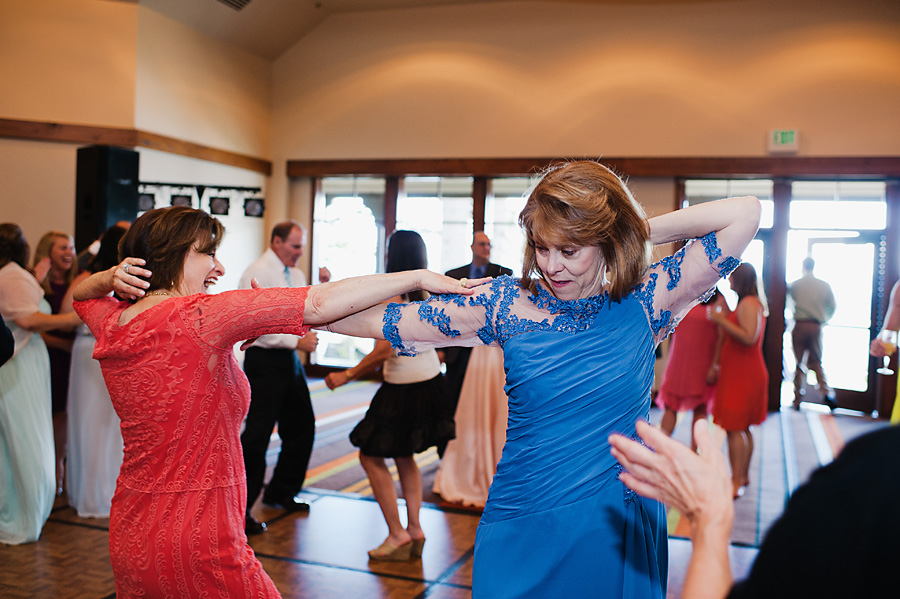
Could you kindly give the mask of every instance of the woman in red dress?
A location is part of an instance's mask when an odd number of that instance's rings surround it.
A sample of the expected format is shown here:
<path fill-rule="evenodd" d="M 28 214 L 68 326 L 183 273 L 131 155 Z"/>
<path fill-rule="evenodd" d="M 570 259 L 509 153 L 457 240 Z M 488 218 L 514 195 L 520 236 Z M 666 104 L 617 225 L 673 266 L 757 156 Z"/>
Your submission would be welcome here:
<path fill-rule="evenodd" d="M 741 496 L 749 481 L 749 467 L 753 450 L 753 439 L 750 427 L 761 423 L 766 419 L 767 407 L 768 373 L 762 351 L 762 345 L 767 313 L 764 297 L 759 287 L 755 268 L 748 263 L 743 263 L 730 274 L 729 281 L 732 289 L 738 296 L 738 303 L 734 312 L 715 309 L 709 310 L 709 317 L 720 326 L 725 335 L 720 358 L 720 371 L 713 412 L 714 422 L 726 431 L 732 472 L 733 493 L 735 498 Z"/>
<path fill-rule="evenodd" d="M 214 254 L 224 234 L 221 223 L 204 212 L 183 206 L 149 211 L 136 220 L 120 243 L 120 256 L 131 256 L 115 267 L 89 277 L 74 291 L 75 309 L 97 339 L 94 357 L 98 359 L 122 428 L 125 453 L 110 514 L 110 554 L 118 597 L 280 597 L 279 593 L 250 548 L 244 532 L 246 484 L 239 434 L 250 400 L 249 385 L 234 356 L 233 344 L 268 333 L 299 334 L 413 289 L 471 294 L 453 279 L 422 270 L 355 278 L 306 288 L 249 289 L 210 295 L 206 291 L 225 271 Z M 114 290 L 131 303 L 104 296 Z"/>
<path fill-rule="evenodd" d="M 713 404 L 719 367 L 716 363 L 716 351 L 722 334 L 718 326 L 707 318 L 707 309 L 725 305 L 724 299 L 717 289 L 705 303 L 696 305 L 684 316 L 671 336 L 666 364 L 656 402 L 657 406 L 664 410 L 660 428 L 670 437 L 676 425 L 678 412 L 692 410 L 694 423 L 706 417 Z M 697 448 L 692 433 L 692 448 Z"/>

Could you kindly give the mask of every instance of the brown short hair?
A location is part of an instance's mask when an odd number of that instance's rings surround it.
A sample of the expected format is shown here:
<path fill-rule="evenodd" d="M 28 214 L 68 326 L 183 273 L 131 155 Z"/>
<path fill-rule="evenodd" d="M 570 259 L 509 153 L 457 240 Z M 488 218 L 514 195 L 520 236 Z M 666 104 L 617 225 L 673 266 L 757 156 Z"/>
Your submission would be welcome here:
<path fill-rule="evenodd" d="M 0 267 L 6 266 L 9 262 L 14 262 L 24 269 L 28 269 L 28 263 L 30 252 L 30 248 L 20 226 L 14 223 L 2 223 L 0 226 Z"/>
<path fill-rule="evenodd" d="M 605 262 L 610 283 L 610 297 L 617 302 L 636 286 L 649 265 L 650 255 L 649 229 L 643 209 L 636 201 L 620 177 L 603 165 L 593 161 L 576 161 L 549 168 L 531 192 L 519 217 L 519 223 L 525 233 L 527 242 L 524 256 L 522 286 L 534 291 L 533 273 L 544 279 L 537 264 L 535 245 L 552 245 L 560 247 L 572 244 L 582 246 L 598 246 Z"/>
<path fill-rule="evenodd" d="M 171 288 L 180 284 L 183 274 L 184 263 L 188 253 L 192 247 L 201 253 L 215 252 L 221 242 L 225 229 L 218 220 L 202 210 L 181 206 L 153 209 L 140 216 L 126 232 L 119 244 L 119 260 L 129 257 L 143 258 L 146 262 L 146 268 L 152 272 L 148 291 Z"/>

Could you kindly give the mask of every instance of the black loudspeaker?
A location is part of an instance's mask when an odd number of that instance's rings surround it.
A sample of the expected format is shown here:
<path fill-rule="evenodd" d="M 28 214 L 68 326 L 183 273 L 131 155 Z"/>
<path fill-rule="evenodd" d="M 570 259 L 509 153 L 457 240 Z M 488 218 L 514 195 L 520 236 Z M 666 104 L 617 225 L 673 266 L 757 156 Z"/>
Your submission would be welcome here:
<path fill-rule="evenodd" d="M 75 242 L 77 252 L 85 249 L 109 227 L 119 221 L 133 221 L 137 217 L 139 194 L 139 152 L 132 150 L 110 146 L 89 146 L 77 149 L 76 188 Z"/>

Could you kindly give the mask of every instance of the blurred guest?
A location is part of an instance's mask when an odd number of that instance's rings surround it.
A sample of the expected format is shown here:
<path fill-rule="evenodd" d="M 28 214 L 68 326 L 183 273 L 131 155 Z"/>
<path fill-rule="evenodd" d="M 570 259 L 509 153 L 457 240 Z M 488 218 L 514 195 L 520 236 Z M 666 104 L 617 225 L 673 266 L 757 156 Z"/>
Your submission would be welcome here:
<path fill-rule="evenodd" d="M 456 279 L 477 279 L 485 277 L 498 277 L 504 275 L 512 275 L 512 269 L 490 262 L 490 258 L 492 246 L 490 239 L 483 231 L 476 231 L 473 236 L 473 241 L 471 245 L 472 257 L 470 264 L 449 270 L 445 274 Z M 458 403 L 472 348 L 464 347 L 447 347 L 440 350 L 441 359 L 446 365 L 446 374 L 449 390 L 449 394 L 454 410 Z M 439 445 L 438 450 L 439 455 L 444 456 L 445 446 Z"/>
<path fill-rule="evenodd" d="M 252 516 L 251 509 L 263 489 L 266 470 L 266 454 L 272 434 L 276 430 L 282 442 L 273 474 L 265 488 L 262 499 L 264 504 L 294 512 L 309 512 L 309 504 L 296 498 L 304 483 L 315 436 L 315 416 L 303 366 L 297 351 L 312 352 L 317 348 L 317 333 L 311 332 L 304 335 L 273 334 L 260 337 L 245 351 L 244 370 L 251 386 L 251 402 L 241 439 L 247 478 L 247 493 L 246 534 L 258 534 L 265 531 L 265 525 Z M 240 288 L 249 289 L 254 279 L 263 288 L 280 287 L 296 288 L 306 286 L 306 276 L 297 266 L 307 241 L 306 228 L 294 221 L 285 221 L 275 225 L 271 234 L 269 248 L 241 275 Z M 326 268 L 319 272 L 321 282 L 327 282 L 331 277 Z"/>
<path fill-rule="evenodd" d="M 359 448 L 359 459 L 367 475 L 388 528 L 388 536 L 380 546 L 368 552 L 371 560 L 403 561 L 421 556 L 425 540 L 419 517 L 423 496 L 421 474 L 413 455 L 453 438 L 453 416 L 446 394 L 446 383 L 440 371 L 440 364 L 435 349 L 427 350 L 414 357 L 399 357 L 387 340 L 377 340 L 374 349 L 353 368 L 327 375 L 325 382 L 331 390 L 384 365 L 384 382 L 373 398 L 364 418 L 350 433 L 351 443 Z M 412 231 L 394 231 L 389 240 L 385 272 L 392 273 L 425 268 L 427 264 L 426 246 L 420 235 Z M 407 526 L 403 526 L 400 519 L 394 482 L 385 462 L 387 457 L 394 458 L 406 504 Z M 423 292 L 411 292 L 390 301 L 422 300 L 428 296 Z"/>
<path fill-rule="evenodd" d="M 47 347 L 50 360 L 54 439 L 55 443 L 57 494 L 63 490 L 67 438 L 67 403 L 71 352 L 75 334 L 74 330 L 49 330 L 41 333 Z M 50 305 L 52 314 L 59 314 L 64 297 L 78 273 L 73 240 L 68 234 L 58 231 L 49 231 L 40 239 L 35 250 L 34 269 L 39 263 L 49 261 L 49 269 L 46 277 L 41 282 L 46 299 Z"/>
<path fill-rule="evenodd" d="M 762 351 L 767 309 L 764 298 L 760 290 L 755 268 L 750 263 L 743 263 L 729 275 L 729 284 L 738 297 L 738 302 L 734 313 L 718 305 L 708 310 L 709 318 L 720 326 L 725 335 L 721 351 L 719 375 L 713 412 L 714 422 L 726 431 L 732 473 L 734 498 L 741 496 L 749 482 L 749 470 L 754 444 L 750 426 L 763 423 L 767 414 L 768 374 Z"/>
<path fill-rule="evenodd" d="M 79 272 L 84 271 L 89 271 L 91 267 L 91 263 L 96 255 L 98 254 L 102 239 L 102 235 L 94 241 L 86 248 L 79 252 L 76 257 Z M 131 225 L 130 221 L 124 220 L 116 222 L 113 226 L 127 230 Z"/>
<path fill-rule="evenodd" d="M 870 348 L 870 354 L 875 357 L 882 359 L 895 353 L 897 349 L 896 344 L 892 346 L 886 345 L 882 339 L 884 331 L 892 331 L 896 332 L 900 327 L 900 280 L 892 286 L 890 294 L 889 302 L 882 329 L 876 337 L 871 341 Z M 890 424 L 900 424 L 900 377 L 897 377 L 897 390 L 890 419 Z"/>
<path fill-rule="evenodd" d="M 792 344 L 796 362 L 794 378 L 794 407 L 798 409 L 805 392 L 804 384 L 810 369 L 816 374 L 817 386 L 825 404 L 833 410 L 836 406 L 834 392 L 828 384 L 822 364 L 823 343 L 822 338 L 822 327 L 833 316 L 836 306 L 835 298 L 831 286 L 814 275 L 815 261 L 811 256 L 802 261 L 802 277 L 788 286 L 788 295 L 793 313 Z"/>
<path fill-rule="evenodd" d="M 471 349 L 471 355 L 455 413 L 455 427 L 456 437 L 448 443 L 434 480 L 433 491 L 445 501 L 483 509 L 505 443 L 508 412 L 507 398 L 504 390 L 505 378 L 502 349 L 490 346 L 477 346 Z"/>
<path fill-rule="evenodd" d="M 676 424 L 678 412 L 692 410 L 694 422 L 706 418 L 715 398 L 715 386 L 718 376 L 718 354 L 721 332 L 718 326 L 707 318 L 707 309 L 725 306 L 723 295 L 716 290 L 705 304 L 698 304 L 687 313 L 671 336 L 666 364 L 656 402 L 664 411 L 661 422 L 661 430 L 671 437 Z"/>
<path fill-rule="evenodd" d="M 20 226 L 4 222 L 0 227 L 0 314 L 8 325 L 15 340 L 15 355 L 0 368 L 0 543 L 18 544 L 37 540 L 53 505 L 55 491 L 53 433 L 51 413 L 50 366 L 45 343 L 37 332 L 60 328 L 73 328 L 80 322 L 76 315 L 51 315 L 43 291 L 34 276 L 26 269 L 30 250 Z"/>
<path fill-rule="evenodd" d="M 0 366 L 6 363 L 13 355 L 15 347 L 14 339 L 12 333 L 0 314 Z"/>
<path fill-rule="evenodd" d="M 123 457 L 123 442 L 119 419 L 115 412 L 98 361 L 93 359 L 96 340 L 85 324 L 78 328 L 73 346 L 68 399 L 68 444 L 66 464 L 67 492 L 68 501 L 81 517 L 105 518 L 109 516 L 111 503 Z M 108 228 L 101 239 L 101 244 L 89 265 L 89 270 L 82 273 L 75 279 L 63 302 L 62 313 L 73 312 L 73 291 L 77 284 L 91 275 L 115 267 L 118 263 L 117 247 L 126 230 L 118 225 Z"/>

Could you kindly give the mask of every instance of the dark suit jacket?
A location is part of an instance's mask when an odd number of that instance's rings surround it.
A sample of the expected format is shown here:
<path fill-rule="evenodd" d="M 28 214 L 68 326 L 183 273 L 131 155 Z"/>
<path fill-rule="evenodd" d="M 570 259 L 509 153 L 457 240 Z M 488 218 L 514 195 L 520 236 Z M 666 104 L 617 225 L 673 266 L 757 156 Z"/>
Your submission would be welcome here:
<path fill-rule="evenodd" d="M 506 267 L 492 263 L 488 263 L 485 276 L 498 277 L 504 275 L 512 275 L 512 270 Z M 446 275 L 456 279 L 468 278 L 471 263 L 464 266 L 449 270 L 445 273 Z"/>

